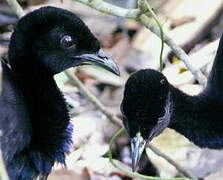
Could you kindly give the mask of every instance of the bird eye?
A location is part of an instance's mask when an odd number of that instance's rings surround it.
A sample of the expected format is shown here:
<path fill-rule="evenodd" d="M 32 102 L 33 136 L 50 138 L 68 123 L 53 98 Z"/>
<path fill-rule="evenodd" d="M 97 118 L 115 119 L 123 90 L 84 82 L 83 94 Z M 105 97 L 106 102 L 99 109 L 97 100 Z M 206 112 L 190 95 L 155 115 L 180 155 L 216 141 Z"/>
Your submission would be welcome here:
<path fill-rule="evenodd" d="M 63 46 L 61 47 L 68 48 L 74 45 L 74 41 L 70 35 L 66 35 L 62 37 L 60 41 L 60 44 Z"/>

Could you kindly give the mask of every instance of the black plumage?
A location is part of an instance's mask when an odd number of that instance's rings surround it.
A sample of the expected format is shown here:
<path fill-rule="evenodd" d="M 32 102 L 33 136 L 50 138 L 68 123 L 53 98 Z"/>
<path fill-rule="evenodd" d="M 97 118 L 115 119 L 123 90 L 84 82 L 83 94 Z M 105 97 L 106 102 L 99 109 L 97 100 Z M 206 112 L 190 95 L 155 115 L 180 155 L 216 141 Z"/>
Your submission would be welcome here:
<path fill-rule="evenodd" d="M 25 180 L 36 179 L 39 175 L 43 178 L 49 174 L 55 162 L 65 164 L 65 156 L 69 151 L 70 146 L 72 142 L 71 136 L 73 129 L 64 98 L 57 86 L 53 78 L 54 75 L 70 67 L 86 64 L 96 64 L 119 75 L 119 71 L 112 58 L 100 49 L 100 44 L 87 27 L 77 16 L 67 10 L 51 7 L 43 7 L 28 14 L 19 21 L 12 35 L 9 48 L 8 57 L 10 68 L 2 62 L 3 74 L 3 84 L 2 93 L 0 97 L 0 128 L 3 133 L 1 140 L 4 161 L 11 180 Z"/>
<path fill-rule="evenodd" d="M 199 94 L 194 96 L 187 95 L 169 83 L 164 75 L 157 71 L 150 69 L 141 70 L 133 74 L 128 80 L 125 86 L 124 96 L 121 107 L 123 115 L 123 122 L 132 140 L 132 151 L 133 169 L 136 169 L 140 156 L 146 143 L 158 135 L 167 127 L 174 129 L 186 137 L 200 147 L 204 147 L 216 149 L 220 149 L 223 148 L 223 133 L 222 129 L 223 125 L 223 75 L 223 37 L 222 35 L 219 45 L 212 69 L 208 79 L 207 87 Z"/>

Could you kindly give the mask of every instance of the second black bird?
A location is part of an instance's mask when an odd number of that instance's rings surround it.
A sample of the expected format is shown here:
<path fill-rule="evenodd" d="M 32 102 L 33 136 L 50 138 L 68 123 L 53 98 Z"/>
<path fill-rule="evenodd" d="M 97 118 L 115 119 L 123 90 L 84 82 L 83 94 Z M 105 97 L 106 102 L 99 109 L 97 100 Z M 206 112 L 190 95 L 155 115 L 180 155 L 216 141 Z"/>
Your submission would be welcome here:
<path fill-rule="evenodd" d="M 121 107 L 121 110 L 123 114 L 123 122 L 131 138 L 132 148 L 132 156 L 133 170 L 136 170 L 141 154 L 147 142 L 158 136 L 167 126 L 174 129 L 182 134 L 197 145 L 201 147 L 216 149 L 223 149 L 223 117 L 222 119 L 223 111 L 223 37 L 222 35 L 219 45 L 212 69 L 208 79 L 207 87 L 199 94 L 195 96 L 190 96 L 184 93 L 169 83 L 164 75 L 157 71 L 150 69 L 141 70 L 133 74 L 128 80 L 125 86 L 124 96 Z"/>

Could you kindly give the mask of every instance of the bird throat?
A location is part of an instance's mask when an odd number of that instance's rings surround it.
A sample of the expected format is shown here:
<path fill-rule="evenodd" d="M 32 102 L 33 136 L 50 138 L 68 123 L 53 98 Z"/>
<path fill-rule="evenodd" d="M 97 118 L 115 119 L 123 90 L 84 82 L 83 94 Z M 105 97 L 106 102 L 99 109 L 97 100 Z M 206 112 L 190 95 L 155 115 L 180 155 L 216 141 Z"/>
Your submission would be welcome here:
<path fill-rule="evenodd" d="M 73 129 L 71 124 L 70 119 L 65 100 L 62 94 L 58 88 L 52 76 L 43 72 L 44 73 L 38 73 L 38 76 L 34 74 L 32 77 L 28 76 L 18 80 L 21 85 L 21 90 L 25 98 L 27 104 L 31 127 L 32 136 L 29 149 L 31 156 L 34 160 L 33 160 L 40 172 L 45 171 L 50 172 L 51 168 L 46 169 L 46 165 L 44 161 L 49 161 L 47 162 L 51 164 L 50 168 L 55 163 L 53 162 L 65 163 L 65 154 L 69 152 L 69 149 L 72 142 L 71 138 Z"/>

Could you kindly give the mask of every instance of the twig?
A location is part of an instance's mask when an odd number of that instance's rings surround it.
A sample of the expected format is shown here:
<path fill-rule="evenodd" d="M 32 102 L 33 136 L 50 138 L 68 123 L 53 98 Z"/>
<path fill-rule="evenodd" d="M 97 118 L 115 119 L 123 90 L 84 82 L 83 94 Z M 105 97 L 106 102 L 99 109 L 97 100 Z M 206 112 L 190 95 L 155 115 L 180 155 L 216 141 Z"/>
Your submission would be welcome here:
<path fill-rule="evenodd" d="M 160 31 L 158 27 L 154 25 L 150 18 L 147 15 L 143 14 L 143 10 L 137 9 L 126 9 L 107 3 L 102 0 L 72 0 L 82 3 L 91 7 L 99 11 L 104 13 L 113 15 L 126 18 L 138 20 L 153 33 L 160 37 Z M 176 45 L 173 40 L 166 35 L 164 34 L 163 40 L 173 51 L 176 55 L 178 57 L 182 60 L 188 69 L 194 76 L 199 82 L 200 84 L 205 85 L 207 80 L 206 79 L 206 78 L 199 69 L 194 68 L 190 63 L 189 61 L 189 57 L 183 50 L 183 49 Z M 25 14 L 23 10 L 16 0 L 6 0 L 8 4 L 11 8 L 15 10 L 15 12 L 18 17 L 22 17 Z"/>
<path fill-rule="evenodd" d="M 139 21 L 152 32 L 158 36 L 159 38 L 160 36 L 160 32 L 158 27 L 153 23 L 151 18 L 150 18 L 145 14 L 143 14 L 145 10 L 139 9 L 127 9 L 123 8 L 107 3 L 102 0 L 72 0 L 78 2 L 79 2 L 95 9 L 103 13 L 126 18 L 133 19 Z M 181 59 L 189 70 L 199 82 L 200 84 L 205 85 L 207 80 L 206 78 L 199 69 L 197 69 L 191 64 L 189 60 L 189 56 L 183 51 L 183 49 L 176 45 L 171 38 L 170 39 L 165 33 L 163 38 L 165 43 L 169 46 L 179 59 Z"/>
<path fill-rule="evenodd" d="M 25 13 L 22 8 L 18 3 L 16 0 L 6 0 L 6 1 L 10 7 L 14 10 L 15 14 L 19 17 L 21 17 L 25 15 Z"/>
<path fill-rule="evenodd" d="M 104 114 L 105 114 L 108 119 L 114 124 L 119 125 L 117 126 L 122 127 L 122 125 L 120 119 L 115 116 L 109 112 L 108 111 L 106 108 L 94 95 L 86 88 L 85 87 L 81 81 L 73 74 L 71 76 L 71 74 L 68 70 L 66 71 L 65 72 L 65 73 L 69 79 L 73 83 L 79 88 L 79 89 L 89 100 L 91 102 Z"/>
<path fill-rule="evenodd" d="M 187 171 L 178 164 L 172 159 L 164 153 L 162 152 L 156 147 L 150 143 L 148 143 L 147 146 L 150 149 L 154 152 L 155 152 L 155 154 L 163 158 L 177 169 L 181 175 L 192 178 L 193 179 L 198 179 L 192 175 L 194 174 L 191 174 L 191 173 Z"/>
<path fill-rule="evenodd" d="M 103 13 L 104 13 L 117 16 L 120 17 L 133 19 L 137 18 L 140 14 L 141 13 L 140 9 L 125 9 L 111 4 L 107 3 L 102 0 L 74 0 L 72 1 L 76 1 L 86 5 L 99 11 Z"/>
<path fill-rule="evenodd" d="M 207 80 L 206 78 L 200 70 L 193 67 L 193 66 L 190 62 L 189 57 L 184 51 L 184 50 L 177 45 L 175 43 L 171 38 L 164 34 L 164 41 L 172 50 L 176 55 L 179 58 L 183 61 L 185 65 L 188 69 L 194 76 L 199 82 L 201 84 L 204 86 L 205 85 Z M 141 15 L 140 18 L 141 21 L 144 26 L 148 28 L 152 32 L 158 36 L 159 36 L 160 33 L 158 28 L 155 26 L 153 24 L 150 19 L 145 15 Z"/>
<path fill-rule="evenodd" d="M 154 12 L 152 8 L 148 2 L 147 0 L 141 0 L 137 1 L 141 4 L 138 5 L 141 6 L 144 10 L 144 6 L 146 8 L 145 10 L 145 14 L 147 10 L 149 14 L 147 15 L 150 16 L 150 14 L 155 21 L 159 29 L 160 33 L 159 38 L 160 36 L 161 41 L 161 45 L 160 58 L 160 72 L 162 72 L 163 68 L 163 61 L 162 59 L 164 47 L 164 34 L 162 26 L 157 16 Z"/>

